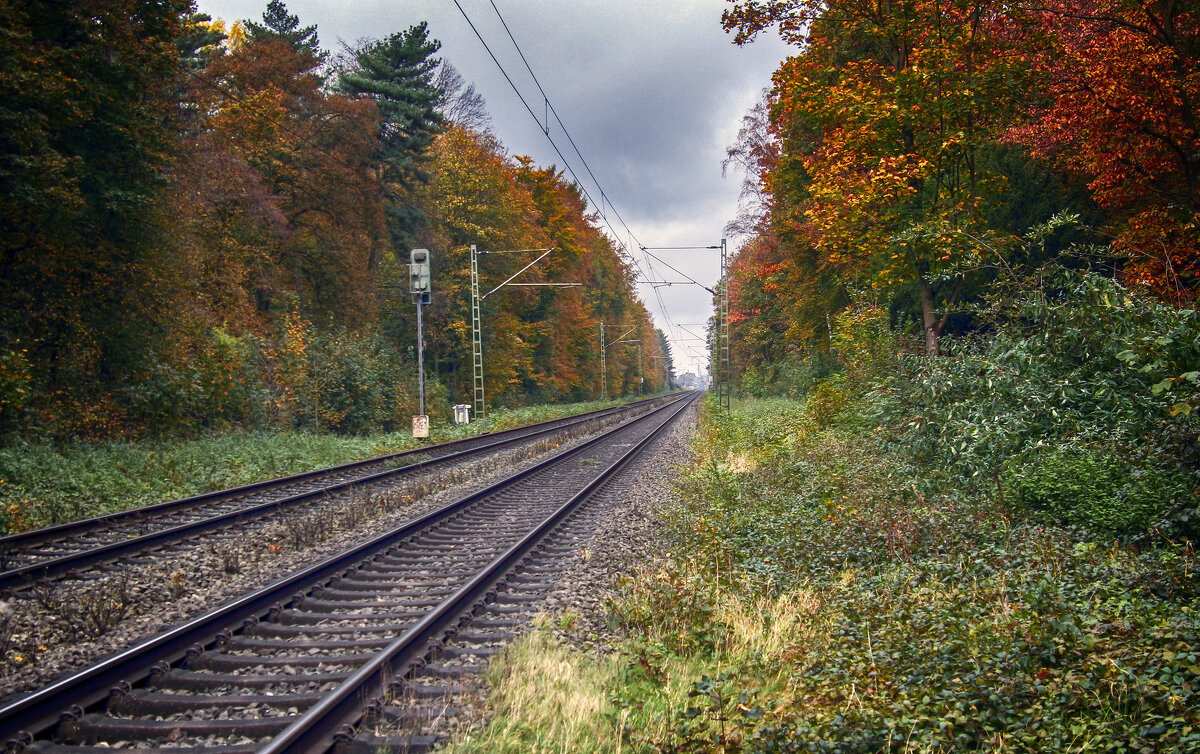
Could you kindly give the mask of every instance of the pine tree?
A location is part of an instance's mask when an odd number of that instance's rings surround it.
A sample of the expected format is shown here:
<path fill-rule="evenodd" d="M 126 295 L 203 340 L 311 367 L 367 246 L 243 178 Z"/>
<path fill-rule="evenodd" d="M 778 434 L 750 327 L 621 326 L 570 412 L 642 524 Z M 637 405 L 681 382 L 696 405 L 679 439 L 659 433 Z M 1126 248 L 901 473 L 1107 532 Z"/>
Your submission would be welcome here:
<path fill-rule="evenodd" d="M 381 180 L 388 197 L 389 226 L 394 248 L 403 249 L 411 245 L 415 231 L 424 221 L 424 214 L 406 199 L 406 193 L 429 178 L 420 165 L 426 151 L 442 128 L 442 120 L 437 111 L 441 94 L 432 80 L 439 61 L 432 56 L 440 49 L 440 42 L 429 39 L 427 25 L 423 22 L 402 33 L 395 33 L 381 40 L 366 43 L 355 51 L 351 67 L 340 75 L 338 88 L 349 95 L 371 99 L 376 103 L 380 116 Z"/>
<path fill-rule="evenodd" d="M 324 54 L 320 49 L 317 27 L 313 25 L 301 28 L 298 16 L 289 13 L 284 2 L 280 0 L 270 0 L 263 15 L 263 24 L 246 21 L 247 36 L 250 42 L 281 39 L 287 42 L 299 52 L 306 53 L 317 60 L 324 60 Z"/>

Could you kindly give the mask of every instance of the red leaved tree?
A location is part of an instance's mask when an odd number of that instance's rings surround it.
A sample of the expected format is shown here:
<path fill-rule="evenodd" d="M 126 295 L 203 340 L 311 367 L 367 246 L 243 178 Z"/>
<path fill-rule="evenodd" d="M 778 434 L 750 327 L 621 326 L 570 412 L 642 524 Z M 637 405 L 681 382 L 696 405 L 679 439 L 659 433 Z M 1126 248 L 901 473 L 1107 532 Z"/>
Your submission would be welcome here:
<path fill-rule="evenodd" d="M 1131 256 L 1125 270 L 1128 282 L 1145 285 L 1177 303 L 1194 301 L 1200 288 L 1200 143 L 1197 127 L 1197 105 L 1200 101 L 1200 11 L 1195 4 L 1166 0 L 1051 0 L 1013 9 L 1011 35 L 1043 78 L 1044 89 L 1037 94 L 1027 123 L 1009 131 L 1007 138 L 1086 177 L 1097 201 L 1115 214 L 1115 247 Z"/>

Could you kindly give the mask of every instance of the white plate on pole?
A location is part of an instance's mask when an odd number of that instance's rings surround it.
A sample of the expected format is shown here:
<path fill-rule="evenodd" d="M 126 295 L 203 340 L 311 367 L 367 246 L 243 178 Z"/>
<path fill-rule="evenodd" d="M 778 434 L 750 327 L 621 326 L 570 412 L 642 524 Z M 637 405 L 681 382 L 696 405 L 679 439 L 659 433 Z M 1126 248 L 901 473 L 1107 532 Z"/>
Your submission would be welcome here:
<path fill-rule="evenodd" d="M 412 436 L 415 438 L 428 438 L 429 434 L 429 419 L 427 415 L 419 415 L 412 418 Z"/>

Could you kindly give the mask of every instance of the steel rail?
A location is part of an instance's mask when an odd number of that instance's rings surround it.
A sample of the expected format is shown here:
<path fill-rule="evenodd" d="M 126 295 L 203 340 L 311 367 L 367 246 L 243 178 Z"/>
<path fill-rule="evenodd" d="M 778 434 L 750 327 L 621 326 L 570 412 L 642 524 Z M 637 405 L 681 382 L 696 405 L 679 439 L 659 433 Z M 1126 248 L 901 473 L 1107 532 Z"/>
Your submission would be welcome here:
<path fill-rule="evenodd" d="M 489 441 L 478 444 L 479 437 L 467 438 L 476 442 L 468 448 L 417 461 L 395 468 L 332 484 L 322 488 L 222 513 L 206 518 L 0 572 L 0 591 L 14 591 L 31 587 L 40 579 L 56 578 L 87 568 L 116 561 L 127 556 L 211 530 L 225 527 L 242 520 L 251 520 L 279 509 L 304 503 L 331 493 L 343 492 L 435 466 L 493 452 L 505 447 L 557 432 L 586 422 L 632 409 L 663 398 L 658 397 L 620 407 L 579 415 L 569 421 L 555 420 L 506 431 L 509 435 L 493 435 Z M 435 448 L 442 450 L 463 445 L 461 440 L 356 463 L 279 479 L 259 484 L 271 484 L 301 476 L 306 478 L 393 459 L 427 454 Z M 199 498 L 190 498 L 159 505 L 185 508 L 181 503 Z M 249 485 L 213 495 L 225 495 L 255 487 Z M 82 521 L 76 524 L 113 520 L 107 517 Z"/>
<path fill-rule="evenodd" d="M 369 702 L 380 698 L 386 693 L 392 680 L 403 672 L 424 646 L 473 604 L 568 515 L 619 472 L 651 442 L 658 437 L 696 397 L 691 395 L 680 404 L 660 426 L 632 446 L 589 483 L 521 539 L 474 576 L 412 627 L 362 666 L 337 688 L 304 713 L 286 729 L 258 750 L 258 754 L 324 754 L 348 731 L 356 729 Z"/>
<path fill-rule="evenodd" d="M 349 576 L 357 570 L 353 565 L 393 545 L 399 539 L 440 522 L 475 503 L 550 466 L 574 458 L 635 423 L 695 399 L 695 395 L 686 395 L 549 459 L 545 459 L 524 470 L 514 472 L 495 483 L 361 543 L 127 649 L 0 708 L 0 741 L 16 751 L 54 728 L 73 709 L 76 714 L 103 703 L 113 689 L 143 683 L 154 671 L 163 671 L 185 659 L 191 653 L 200 653 L 233 631 L 237 631 L 280 609 L 302 589 L 315 587 L 340 576 Z"/>
<path fill-rule="evenodd" d="M 619 406 L 606 408 L 500 431 L 488 433 L 371 458 L 275 478 L 150 505 L 8 535 L 0 536 L 0 548 L 22 547 L 60 540 L 77 535 L 99 524 L 109 524 L 187 508 L 253 492 L 265 491 L 363 467 L 473 444 L 483 437 L 505 437 L 534 429 L 554 425 L 571 426 L 575 423 L 597 418 L 602 415 L 623 411 L 662 399 L 662 395 Z"/>

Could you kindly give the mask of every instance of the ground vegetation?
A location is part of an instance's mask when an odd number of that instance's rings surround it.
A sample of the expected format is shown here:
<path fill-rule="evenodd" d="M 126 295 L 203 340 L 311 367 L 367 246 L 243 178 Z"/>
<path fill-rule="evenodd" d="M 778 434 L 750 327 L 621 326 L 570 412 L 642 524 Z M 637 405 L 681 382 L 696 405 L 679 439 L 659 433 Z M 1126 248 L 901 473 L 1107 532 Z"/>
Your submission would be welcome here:
<path fill-rule="evenodd" d="M 679 476 L 681 507 L 671 519 L 662 554 L 622 580 L 608 619 L 623 636 L 614 654 L 583 654 L 542 631 L 521 642 L 493 672 L 495 721 L 461 745 L 467 751 L 561 750 L 706 752 L 1059 751 L 1200 751 L 1200 576 L 1195 549 L 1197 497 L 1194 477 L 1181 459 L 1196 438 L 1195 420 L 1176 407 L 1194 399 L 1194 384 L 1163 377 L 1196 362 L 1195 341 L 1172 335 L 1195 330 L 1194 313 L 1133 292 L 1102 276 L 1065 272 L 1052 284 L 1014 299 L 1011 320 L 986 339 L 943 343 L 948 356 L 930 360 L 920 333 L 896 333 L 882 307 L 857 307 L 840 313 L 830 325 L 841 368 L 814 380 L 803 398 L 771 397 L 734 400 L 732 413 L 710 399 L 695 444 L 696 461 Z"/>
<path fill-rule="evenodd" d="M 265 430 L 235 430 L 194 438 L 160 438 L 132 441 L 56 443 L 21 443 L 0 449 L 0 532 L 12 533 L 137 507 L 421 447 L 426 441 L 415 440 L 408 431 L 355 433 L 282 432 Z M 546 404 L 493 410 L 485 421 L 464 425 L 436 424 L 431 427 L 430 442 L 446 442 L 485 432 L 502 430 L 618 404 L 614 400 L 569 404 Z"/>

